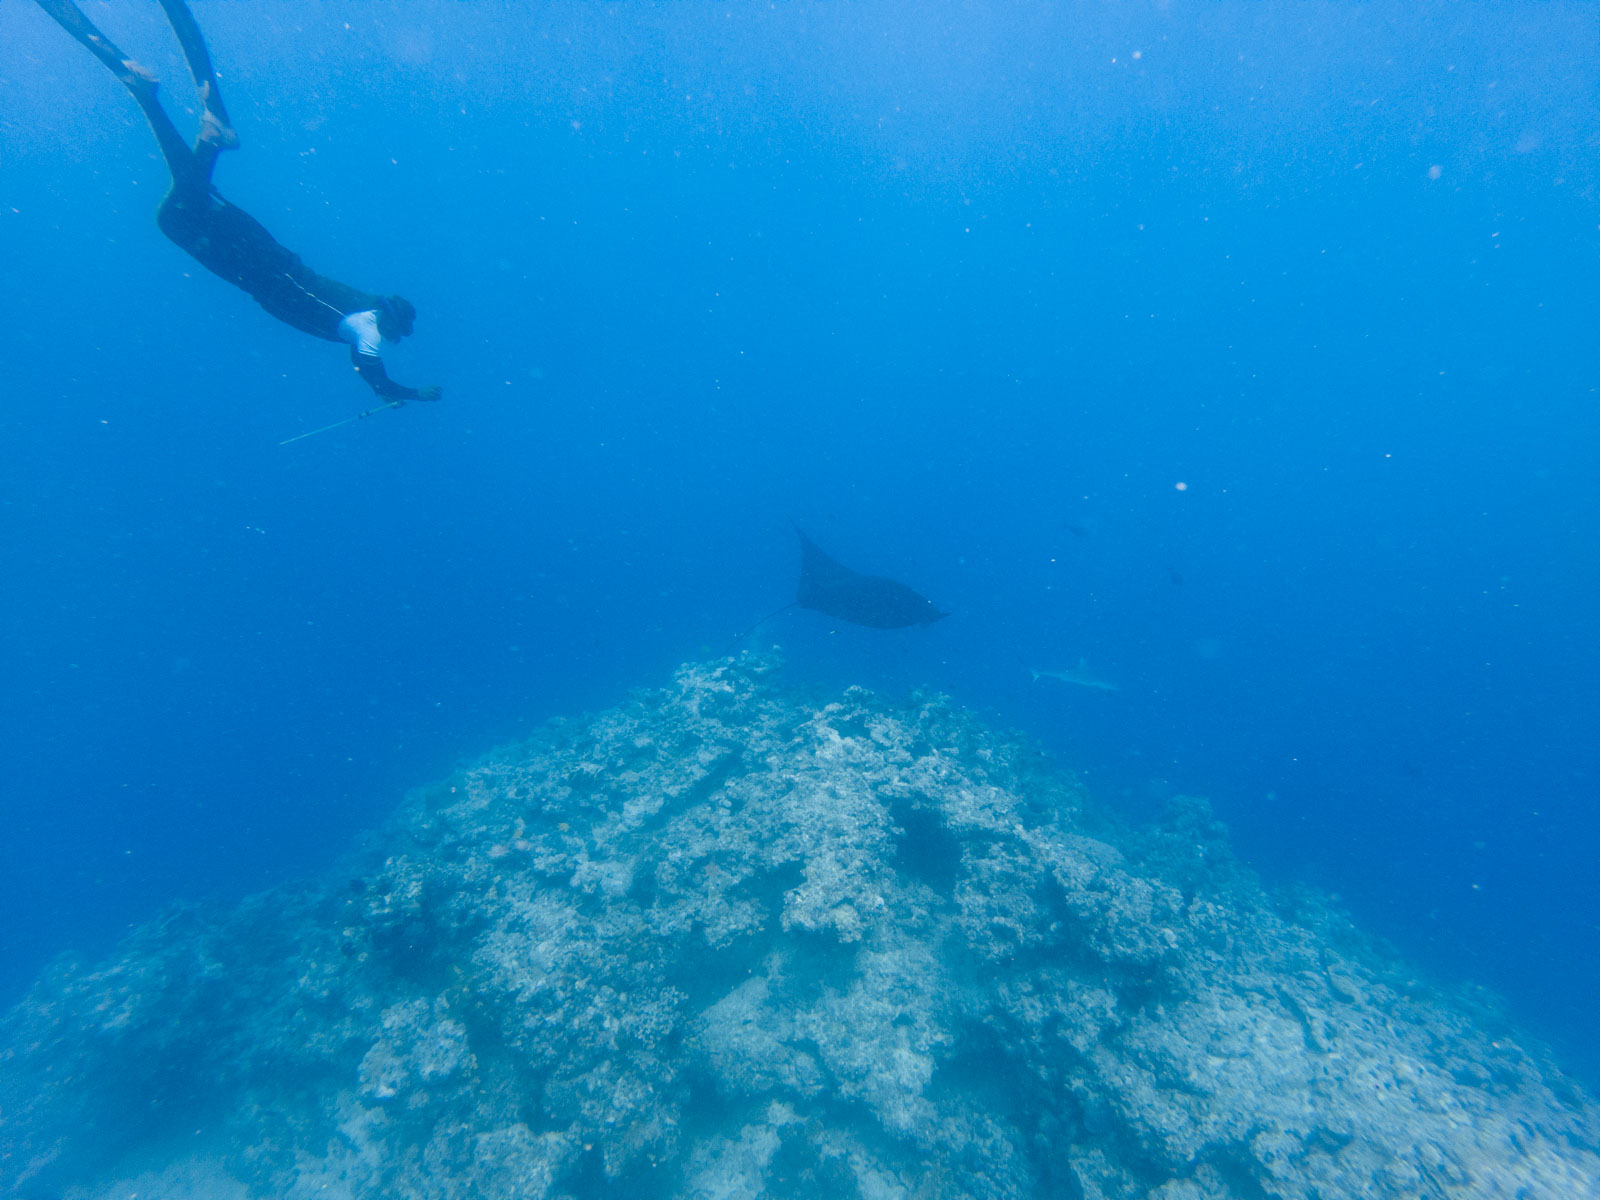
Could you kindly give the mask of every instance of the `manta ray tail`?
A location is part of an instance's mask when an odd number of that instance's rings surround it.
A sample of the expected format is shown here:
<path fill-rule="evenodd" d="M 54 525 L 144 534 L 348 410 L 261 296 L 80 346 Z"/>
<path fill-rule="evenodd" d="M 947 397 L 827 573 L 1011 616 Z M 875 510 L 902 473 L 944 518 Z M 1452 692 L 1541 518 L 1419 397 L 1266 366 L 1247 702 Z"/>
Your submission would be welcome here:
<path fill-rule="evenodd" d="M 783 613 L 796 606 L 796 602 L 791 602 L 773 611 L 733 637 L 724 651 L 724 655 L 741 641 L 752 634 L 762 626 Z"/>

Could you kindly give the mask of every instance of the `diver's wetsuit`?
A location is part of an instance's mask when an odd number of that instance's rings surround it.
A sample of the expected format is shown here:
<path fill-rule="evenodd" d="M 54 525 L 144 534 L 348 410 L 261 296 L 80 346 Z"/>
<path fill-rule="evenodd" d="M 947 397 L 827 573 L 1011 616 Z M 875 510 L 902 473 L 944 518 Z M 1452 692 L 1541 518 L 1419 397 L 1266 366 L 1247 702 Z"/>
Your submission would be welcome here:
<path fill-rule="evenodd" d="M 277 242 L 259 222 L 211 188 L 197 195 L 193 190 L 175 186 L 158 209 L 157 222 L 163 233 L 210 271 L 250 294 L 269 314 L 306 333 L 337 343 L 348 340 L 339 328 L 348 314 L 382 309 L 386 299 L 325 277 L 306 267 L 299 256 Z M 352 346 L 352 356 L 376 361 L 355 364 L 362 374 L 385 398 L 415 399 L 416 392 L 384 377 L 376 354 L 361 354 Z"/>
<path fill-rule="evenodd" d="M 247 292 L 271 315 L 300 330 L 326 340 L 352 342 L 351 361 L 360 375 L 381 398 L 393 401 L 438 397 L 438 389 L 413 389 L 389 379 L 377 351 L 382 342 L 376 335 L 358 338 L 347 318 L 368 315 L 364 327 L 375 331 L 381 319 L 393 322 L 398 311 L 404 314 L 395 335 L 408 335 L 411 309 L 407 302 L 366 292 L 315 273 L 246 212 L 226 200 L 210 182 L 218 152 L 238 147 L 202 36 L 184 0 L 159 0 L 184 51 L 202 103 L 201 130 L 192 148 L 185 143 L 156 97 L 157 84 L 147 71 L 115 47 L 70 0 L 37 0 L 41 7 L 108 67 L 131 92 L 148 119 L 172 171 L 173 185 L 157 212 L 157 224 L 167 237 L 213 273 Z"/>

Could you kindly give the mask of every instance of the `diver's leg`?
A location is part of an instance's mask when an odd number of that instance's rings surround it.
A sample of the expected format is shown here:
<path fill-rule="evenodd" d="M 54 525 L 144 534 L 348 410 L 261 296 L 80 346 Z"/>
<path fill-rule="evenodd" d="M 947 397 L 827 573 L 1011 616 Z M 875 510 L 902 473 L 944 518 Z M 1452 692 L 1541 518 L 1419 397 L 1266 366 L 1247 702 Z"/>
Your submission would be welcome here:
<path fill-rule="evenodd" d="M 37 0 L 39 6 L 108 68 L 128 90 L 139 104 L 156 136 L 176 185 L 185 187 L 194 185 L 207 186 L 210 171 L 202 173 L 200 164 L 159 103 L 156 77 L 138 62 L 123 54 L 77 7 L 73 0 Z"/>
<path fill-rule="evenodd" d="M 238 148 L 239 140 L 228 117 L 215 74 L 203 36 L 185 0 L 159 0 L 178 39 L 187 61 L 202 104 L 200 128 L 194 148 L 196 157 L 201 160 L 208 177 L 218 151 Z"/>

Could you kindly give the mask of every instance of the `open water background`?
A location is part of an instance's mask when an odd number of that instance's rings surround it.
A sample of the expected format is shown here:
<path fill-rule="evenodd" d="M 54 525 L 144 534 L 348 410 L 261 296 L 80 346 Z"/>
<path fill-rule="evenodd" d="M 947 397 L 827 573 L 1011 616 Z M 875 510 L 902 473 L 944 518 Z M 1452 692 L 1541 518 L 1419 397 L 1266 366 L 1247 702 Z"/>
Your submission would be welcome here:
<path fill-rule="evenodd" d="M 320 272 L 415 301 L 418 334 L 388 358 L 398 379 L 444 385 L 447 396 L 281 447 L 277 442 L 370 406 L 342 351 L 278 325 L 159 236 L 152 217 L 168 179 L 140 113 L 110 75 L 33 5 L 12 0 L 0 9 L 0 995 L 9 1002 L 56 952 L 97 953 L 171 900 L 240 894 L 326 865 L 406 791 L 546 717 L 600 707 L 702 655 L 790 598 L 798 559 L 791 518 L 849 566 L 902 578 L 956 614 L 932 628 L 883 635 L 791 611 L 763 627 L 801 681 L 940 688 L 1054 749 L 1103 799 L 1141 815 L 1176 790 L 1206 794 L 1268 877 L 1316 881 L 1439 976 L 1486 982 L 1576 1070 L 1600 1081 L 1591 1017 L 1600 994 L 1600 815 L 1599 553 L 1600 10 L 1593 4 L 790 4 L 195 3 L 245 148 L 221 161 L 217 184 Z M 126 51 L 155 68 L 185 129 L 193 92 L 157 4 L 117 0 L 85 8 Z M 1029 677 L 1080 660 L 1122 689 L 1108 695 Z"/>

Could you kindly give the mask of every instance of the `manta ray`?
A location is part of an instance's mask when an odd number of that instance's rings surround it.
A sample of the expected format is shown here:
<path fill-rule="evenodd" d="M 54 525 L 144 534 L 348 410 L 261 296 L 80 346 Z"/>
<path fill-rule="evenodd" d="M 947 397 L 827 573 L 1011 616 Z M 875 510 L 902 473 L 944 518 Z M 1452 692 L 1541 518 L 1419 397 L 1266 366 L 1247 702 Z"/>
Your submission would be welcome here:
<path fill-rule="evenodd" d="M 907 585 L 887 578 L 863 574 L 846 567 L 823 551 L 796 526 L 802 550 L 801 570 L 795 600 L 765 617 L 735 638 L 735 643 L 786 610 L 796 607 L 808 609 L 855 624 L 878 629 L 894 629 L 934 623 L 949 615 Z"/>
<path fill-rule="evenodd" d="M 905 584 L 886 578 L 862 574 L 844 566 L 823 551 L 797 528 L 802 550 L 802 568 L 794 604 L 869 628 L 890 629 L 934 623 L 949 615 Z"/>

